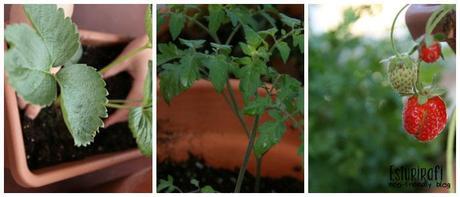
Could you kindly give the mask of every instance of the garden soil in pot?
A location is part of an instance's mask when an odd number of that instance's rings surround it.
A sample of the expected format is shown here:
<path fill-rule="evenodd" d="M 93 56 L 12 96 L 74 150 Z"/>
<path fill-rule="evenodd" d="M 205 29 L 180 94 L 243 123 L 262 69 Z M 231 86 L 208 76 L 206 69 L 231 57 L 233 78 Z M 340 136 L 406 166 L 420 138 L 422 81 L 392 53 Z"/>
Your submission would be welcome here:
<path fill-rule="evenodd" d="M 78 147 L 74 146 L 74 141 L 64 122 L 60 108 L 52 105 L 41 110 L 36 119 L 32 120 L 25 116 L 23 109 L 20 111 L 21 121 L 26 152 L 27 162 L 30 169 L 33 170 L 65 162 L 82 159 L 92 155 L 130 149 L 136 147 L 136 143 L 129 129 L 127 122 L 115 124 L 106 129 L 100 128 L 99 132 L 96 136 L 94 142 L 85 147 Z M 127 43 L 100 47 L 83 47 L 83 55 L 79 62 L 100 69 L 115 59 L 121 52 Z M 131 78 L 129 74 L 125 73 L 121 73 L 117 75 L 105 80 L 107 84 L 106 87 L 109 93 L 108 99 L 124 99 L 130 90 L 131 84 Z M 109 114 L 113 113 L 114 109 L 108 108 Z"/>

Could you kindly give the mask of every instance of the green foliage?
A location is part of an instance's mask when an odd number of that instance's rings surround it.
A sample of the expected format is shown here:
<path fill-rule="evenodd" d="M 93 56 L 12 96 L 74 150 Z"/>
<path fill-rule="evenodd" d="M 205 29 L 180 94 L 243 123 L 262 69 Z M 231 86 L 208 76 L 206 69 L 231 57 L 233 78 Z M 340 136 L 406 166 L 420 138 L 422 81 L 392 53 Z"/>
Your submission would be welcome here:
<path fill-rule="evenodd" d="M 309 135 L 309 192 L 416 192 L 408 188 L 392 188 L 388 186 L 390 165 L 404 166 L 431 167 L 437 163 L 436 159 L 441 153 L 443 137 L 439 137 L 431 143 L 419 143 L 405 133 L 401 125 L 401 117 L 402 103 L 401 98 L 392 90 L 385 74 L 385 68 L 378 62 L 384 57 L 388 57 L 391 53 L 391 46 L 387 38 L 379 40 L 355 36 L 350 33 L 349 28 L 359 17 L 358 10 L 348 9 L 344 14 L 344 20 L 338 27 L 320 35 L 310 33 L 309 44 Z M 437 69 L 431 68 L 440 64 L 428 65 L 422 64 L 422 80 L 431 81 L 423 76 L 430 76 Z M 399 45 L 408 47 L 414 45 L 406 34 L 406 40 L 401 40 Z"/>
<path fill-rule="evenodd" d="M 105 88 L 105 83 L 98 72 L 94 68 L 81 64 L 76 64 L 72 65 L 67 65 L 58 72 L 56 76 L 56 80 L 61 88 L 60 101 L 62 113 L 67 127 L 72 135 L 76 146 L 85 146 L 91 143 L 99 129 L 103 124 L 101 118 L 107 117 L 107 111 L 105 107 L 107 100 L 106 95 L 108 94 Z"/>
<path fill-rule="evenodd" d="M 230 78 L 240 79 L 239 90 L 243 98 L 244 104 L 241 108 L 230 104 L 238 117 L 244 115 L 259 117 L 270 109 L 270 115 L 273 119 L 261 125 L 257 130 L 260 134 L 256 141 L 254 150 L 257 157 L 261 157 L 272 147 L 280 141 L 286 129 L 285 123 L 289 120 L 298 128 L 303 131 L 303 122 L 298 120 L 303 116 L 303 88 L 300 82 L 288 75 L 276 72 L 270 65 L 274 50 L 278 50 L 283 61 L 287 62 L 291 54 L 300 54 L 291 47 L 298 47 L 303 54 L 303 29 L 301 21 L 279 13 L 272 7 L 268 6 L 253 8 L 243 5 L 208 5 L 208 17 L 205 12 L 197 12 L 192 16 L 186 16 L 188 9 L 198 10 L 195 8 L 171 6 L 172 13 L 163 14 L 159 17 L 170 17 L 170 31 L 174 40 L 169 43 L 159 43 L 158 48 L 158 59 L 157 63 L 160 80 L 160 91 L 164 100 L 168 103 L 176 96 L 190 88 L 197 79 L 207 79 L 212 83 L 217 92 L 225 95 L 232 95 L 231 91 L 225 88 Z M 180 42 L 185 48 L 175 41 L 176 36 L 181 35 L 182 25 L 173 26 L 172 23 L 176 23 L 180 17 L 179 23 L 189 23 L 197 26 L 207 33 L 212 40 L 201 40 L 204 38 L 179 38 Z M 230 29 L 230 35 L 242 34 L 244 39 L 234 40 L 232 36 L 216 34 L 223 28 Z M 258 90 L 266 89 L 266 94 L 260 94 Z M 228 96 L 226 100 L 230 102 L 234 99 Z M 273 16 L 282 21 L 277 23 Z M 207 25 L 200 22 L 207 21 Z M 270 82 L 273 86 L 267 85 Z M 221 38 L 225 43 L 221 42 Z"/>
<path fill-rule="evenodd" d="M 172 13 L 171 16 L 169 24 L 169 30 L 174 41 L 177 37 L 178 37 L 182 30 L 184 26 L 185 22 L 185 15 L 182 13 Z"/>
<path fill-rule="evenodd" d="M 33 29 L 24 24 L 8 26 L 5 31 L 5 38 L 10 46 L 10 48 L 5 55 L 5 66 L 10 83 L 19 95 L 32 104 L 49 105 L 57 98 L 57 84 L 59 84 L 61 96 L 60 101 L 65 122 L 77 146 L 86 145 L 92 142 L 95 135 L 103 124 L 100 118 L 108 116 L 105 106 L 107 102 L 105 84 L 100 74 L 92 68 L 82 64 L 71 64 L 81 57 L 81 47 L 76 26 L 68 17 L 64 17 L 64 12 L 55 5 L 35 5 L 29 4 L 24 6 L 25 13 L 32 24 Z M 56 75 L 50 73 L 50 67 L 57 67 L 65 65 Z"/>
<path fill-rule="evenodd" d="M 148 66 L 148 71 L 147 76 L 144 82 L 143 99 L 142 106 L 136 107 L 131 109 L 129 113 L 129 127 L 132 133 L 141 152 L 145 155 L 150 157 L 152 154 L 152 63 L 150 60 Z"/>
<path fill-rule="evenodd" d="M 149 43 L 151 46 L 152 40 L 152 5 L 147 5 L 145 13 L 144 22 L 145 30 L 149 39 Z"/>
<path fill-rule="evenodd" d="M 161 191 L 169 193 L 175 191 L 177 187 L 174 185 L 174 181 L 172 176 L 170 175 L 168 175 L 168 180 L 160 179 L 159 181 L 159 185 L 157 187 L 157 192 L 161 192 Z"/>

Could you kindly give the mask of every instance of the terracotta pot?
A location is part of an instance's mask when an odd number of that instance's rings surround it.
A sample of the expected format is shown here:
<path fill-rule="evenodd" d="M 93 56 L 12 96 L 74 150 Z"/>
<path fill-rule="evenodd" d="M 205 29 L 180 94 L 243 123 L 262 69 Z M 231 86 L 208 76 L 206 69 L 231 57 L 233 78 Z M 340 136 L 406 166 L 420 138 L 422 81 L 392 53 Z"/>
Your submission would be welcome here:
<path fill-rule="evenodd" d="M 206 164 L 215 168 L 233 170 L 241 166 L 245 150 L 248 142 L 248 138 L 238 120 L 226 102 L 223 96 L 217 93 L 209 81 L 199 80 L 188 90 L 173 99 L 170 105 L 166 104 L 160 96 L 158 97 L 157 126 L 157 145 L 158 163 L 167 159 L 178 162 L 187 160 L 190 153 L 198 157 L 203 159 Z M 262 164 L 262 176 L 267 177 L 278 178 L 286 176 L 295 178 L 299 180 L 303 180 L 303 157 L 297 155 L 297 149 L 301 143 L 300 138 L 300 131 L 293 129 L 292 125 L 287 125 L 287 130 L 280 143 L 275 146 L 264 156 Z M 242 99 L 238 89 L 239 80 L 231 80 L 232 87 L 236 93 L 237 101 L 242 107 Z M 250 173 L 255 174 L 255 159 L 252 154 L 248 167 Z M 269 115 L 265 114 L 260 118 L 261 124 L 269 119 Z M 251 123 L 247 126 L 252 127 L 252 118 L 246 117 L 246 122 Z M 158 89 L 157 91 L 157 95 L 161 95 Z"/>
<path fill-rule="evenodd" d="M 413 39 L 416 40 L 425 33 L 425 27 L 428 20 L 432 13 L 439 8 L 439 4 L 415 4 L 410 6 L 409 7 L 405 16 L 406 24 L 408 28 Z M 456 21 L 455 10 L 445 16 L 443 19 L 436 27 L 433 31 L 433 33 L 443 33 L 447 36 L 446 40 L 445 40 L 454 51 L 455 53 L 456 47 Z"/>
<path fill-rule="evenodd" d="M 5 99 L 5 137 L 6 147 L 5 145 L 6 159 L 5 166 L 9 169 L 13 177 L 18 184 L 24 187 L 39 187 L 81 175 L 99 170 L 138 158 L 143 157 L 141 153 L 136 148 L 129 150 L 119 152 L 96 155 L 88 157 L 82 160 L 68 162 L 49 167 L 31 171 L 28 167 L 27 163 L 19 112 L 15 92 L 12 87 L 8 85 L 6 78 L 4 85 Z M 81 41 L 83 45 L 88 45 L 97 46 L 113 44 L 119 42 L 125 42 L 129 40 L 117 35 L 80 30 Z M 118 171 L 114 173 L 126 175 L 125 171 Z"/>

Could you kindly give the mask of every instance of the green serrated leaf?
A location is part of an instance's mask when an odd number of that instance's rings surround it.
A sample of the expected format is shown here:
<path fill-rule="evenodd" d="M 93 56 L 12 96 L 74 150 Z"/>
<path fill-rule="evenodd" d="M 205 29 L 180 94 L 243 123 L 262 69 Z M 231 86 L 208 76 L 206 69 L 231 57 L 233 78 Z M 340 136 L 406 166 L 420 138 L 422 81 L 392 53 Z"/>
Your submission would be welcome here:
<path fill-rule="evenodd" d="M 43 106 L 44 105 L 50 105 L 56 97 L 56 83 L 53 76 L 50 74 L 51 60 L 46 47 L 42 39 L 36 34 L 32 28 L 24 24 L 18 25 L 9 25 L 5 31 L 5 38 L 11 48 L 5 53 L 5 70 L 8 76 L 8 82 L 22 98 L 31 103 Z"/>
<path fill-rule="evenodd" d="M 158 44 L 158 48 L 159 52 L 157 56 L 157 65 L 161 65 L 174 59 L 179 58 L 181 57 L 182 53 L 182 51 L 177 48 L 173 43 L 170 43 L 166 44 Z"/>
<path fill-rule="evenodd" d="M 60 66 L 68 62 L 70 58 L 74 55 L 80 46 L 78 30 L 76 26 L 69 17 L 65 17 L 64 12 L 62 8 L 58 9 L 56 5 L 25 4 L 24 9 L 25 13 L 39 36 L 41 37 L 47 48 L 52 61 L 51 60 L 53 66 Z"/>
<path fill-rule="evenodd" d="M 171 13 L 170 17 L 169 26 L 169 30 L 173 40 L 175 40 L 180 34 L 185 24 L 185 20 L 186 18 L 184 14 L 179 12 L 180 13 Z"/>
<path fill-rule="evenodd" d="M 263 41 L 263 40 L 252 28 L 247 25 L 243 25 L 244 33 L 245 33 L 245 37 L 247 44 L 255 48 L 257 48 Z"/>
<path fill-rule="evenodd" d="M 149 39 L 150 46 L 151 44 L 153 39 L 152 38 L 152 5 L 148 4 L 150 5 L 147 5 L 144 18 L 144 22 L 145 30 Z"/>
<path fill-rule="evenodd" d="M 216 33 L 223 22 L 224 22 L 225 18 L 225 13 L 223 8 L 222 5 L 218 4 L 211 4 L 209 5 L 208 6 L 209 15 L 208 19 L 209 23 L 208 24 L 208 28 L 211 34 L 216 34 Z"/>
<path fill-rule="evenodd" d="M 199 187 L 199 181 L 195 179 L 191 179 L 190 182 L 190 183 L 196 187 Z"/>
<path fill-rule="evenodd" d="M 239 25 L 237 24 L 240 23 L 244 25 L 248 25 L 253 28 L 257 27 L 258 26 L 258 22 L 253 18 L 253 15 L 247 8 L 243 7 L 231 7 L 230 9 L 226 9 L 226 13 L 229 18 L 233 26 Z"/>
<path fill-rule="evenodd" d="M 202 193 L 216 193 L 216 192 L 211 186 L 207 185 L 203 187 L 202 187 L 200 191 Z"/>
<path fill-rule="evenodd" d="M 254 147 L 254 151 L 255 155 L 259 158 L 265 154 L 268 150 L 279 142 L 284 134 L 286 128 L 284 124 L 284 122 L 274 121 L 267 121 L 258 128 L 258 130 L 260 134 L 255 143 Z"/>
<path fill-rule="evenodd" d="M 264 39 L 266 38 L 264 37 L 268 35 L 272 36 L 276 36 L 275 35 L 278 31 L 278 29 L 274 27 L 266 30 L 260 31 L 257 33 Z"/>
<path fill-rule="evenodd" d="M 301 53 L 304 53 L 304 34 L 296 34 L 294 35 L 293 36 L 293 45 L 298 47 Z"/>
<path fill-rule="evenodd" d="M 271 103 L 271 98 L 267 96 L 268 97 L 258 97 L 255 99 L 249 102 L 248 103 L 244 108 L 243 110 L 244 114 L 252 116 L 264 114 L 265 108 L 269 106 Z"/>
<path fill-rule="evenodd" d="M 210 58 L 203 62 L 205 66 L 209 69 L 209 78 L 211 82 L 215 88 L 217 92 L 221 93 L 224 89 L 226 83 L 228 79 L 228 75 L 229 69 L 231 65 L 228 63 L 225 55 L 217 55 L 215 56 L 210 56 L 208 57 Z"/>
<path fill-rule="evenodd" d="M 289 57 L 290 52 L 290 48 L 286 42 L 282 41 L 280 42 L 276 45 L 276 47 L 280 53 L 282 59 L 284 63 L 286 63 Z"/>
<path fill-rule="evenodd" d="M 165 64 L 161 67 L 163 67 L 164 71 L 160 73 L 160 90 L 161 94 L 165 101 L 165 102 L 170 103 L 173 97 L 177 96 L 178 95 L 183 91 L 187 89 L 181 85 L 180 82 L 180 65 L 178 64 Z"/>
<path fill-rule="evenodd" d="M 196 49 L 201 48 L 206 41 L 207 40 L 188 40 L 180 38 L 180 42 L 190 48 L 192 48 Z"/>
<path fill-rule="evenodd" d="M 139 149 L 144 155 L 150 157 L 152 154 L 152 106 L 145 108 L 143 106 L 137 107 L 131 109 L 129 113 L 129 127 L 135 139 Z"/>
<path fill-rule="evenodd" d="M 231 45 L 227 45 L 214 43 L 211 42 L 211 45 L 216 53 L 221 52 L 222 54 L 229 55 L 231 52 L 232 47 Z"/>
<path fill-rule="evenodd" d="M 301 21 L 297 19 L 293 18 L 290 17 L 281 13 L 278 15 L 281 17 L 281 21 L 286 25 L 292 28 L 293 28 L 301 24 Z"/>
<path fill-rule="evenodd" d="M 238 75 L 240 79 L 240 81 L 239 88 L 243 95 L 243 99 L 246 104 L 248 102 L 250 97 L 254 96 L 256 92 L 258 87 L 262 84 L 260 77 L 267 72 L 267 67 L 264 63 L 259 60 L 257 60 L 252 62 L 252 64 L 249 64 L 244 66 L 238 71 Z"/>
<path fill-rule="evenodd" d="M 57 74 L 56 79 L 60 87 L 60 101 L 62 113 L 66 124 L 77 146 L 85 146 L 91 143 L 99 129 L 99 127 L 103 127 L 103 121 L 100 119 L 107 117 L 107 110 L 105 106 L 108 100 L 107 100 L 106 95 L 108 94 L 105 88 L 105 83 L 101 76 L 94 68 L 81 64 L 65 65 Z"/>
<path fill-rule="evenodd" d="M 168 180 L 160 179 L 159 181 L 159 185 L 157 187 L 157 192 L 160 192 L 166 189 L 166 192 L 169 193 L 174 191 L 175 189 L 174 183 L 173 181 L 173 177 L 170 175 L 168 175 Z"/>
<path fill-rule="evenodd" d="M 152 154 L 152 63 L 150 60 L 148 66 L 148 71 L 147 76 L 144 82 L 143 97 L 143 105 L 139 107 L 136 107 L 130 110 L 128 118 L 129 122 L 129 127 L 133 135 L 136 140 L 138 147 L 143 154 L 150 157 Z"/>
<path fill-rule="evenodd" d="M 180 62 L 181 71 L 180 74 L 180 82 L 183 87 L 190 87 L 193 83 L 195 81 L 200 77 L 199 70 L 199 63 L 197 57 L 196 59 L 194 55 L 187 55 L 181 59 Z"/>
<path fill-rule="evenodd" d="M 81 58 L 83 54 L 83 48 L 80 44 L 80 46 L 73 56 L 63 65 L 72 64 L 77 64 L 78 62 Z"/>

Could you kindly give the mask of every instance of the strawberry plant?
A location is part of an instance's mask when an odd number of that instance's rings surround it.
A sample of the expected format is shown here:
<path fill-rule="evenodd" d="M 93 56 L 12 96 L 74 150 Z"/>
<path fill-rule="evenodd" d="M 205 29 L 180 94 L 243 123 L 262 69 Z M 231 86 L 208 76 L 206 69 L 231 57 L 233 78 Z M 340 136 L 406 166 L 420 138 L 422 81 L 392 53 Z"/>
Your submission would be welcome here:
<path fill-rule="evenodd" d="M 438 60 L 442 55 L 440 43 L 447 36 L 442 33 L 432 35 L 435 27 L 450 13 L 455 11 L 455 5 L 450 5 L 447 4 L 438 6 L 440 7 L 432 13 L 425 25 L 425 34 L 409 52 L 402 54 L 396 48 L 393 35 L 395 23 L 399 15 L 408 5 L 406 5 L 398 12 L 393 21 L 390 36 L 393 51 L 395 55 L 382 61 L 389 65 L 388 72 L 389 80 L 395 90 L 402 96 L 410 96 L 402 111 L 404 128 L 408 134 L 413 135 L 419 142 L 428 142 L 436 138 L 445 128 L 447 121 L 446 106 L 441 96 L 447 91 L 439 86 L 439 76 L 434 74 L 432 84 L 425 84 L 420 81 L 421 62 L 432 63 Z M 455 128 L 449 128 L 447 150 L 446 150 L 448 182 L 452 185 L 452 169 L 453 139 Z M 455 108 L 451 118 L 452 123 L 451 127 L 455 127 Z M 419 52 L 417 60 L 410 56 L 415 50 Z M 453 191 L 453 186 L 449 191 Z"/>
<path fill-rule="evenodd" d="M 140 106 L 133 107 L 123 104 L 129 101 L 110 101 L 105 97 L 109 94 L 105 88 L 105 83 L 101 76 L 102 71 L 98 72 L 95 68 L 82 64 L 76 63 L 81 56 L 82 48 L 76 26 L 69 17 L 64 17 L 64 12 L 55 5 L 23 5 L 24 11 L 32 26 L 24 24 L 15 24 L 7 26 L 5 33 L 5 38 L 8 43 L 9 48 L 5 55 L 5 68 L 9 83 L 23 99 L 30 103 L 42 106 L 56 105 L 60 107 L 67 127 L 74 140 L 75 146 L 85 146 L 93 142 L 95 136 L 103 125 L 102 118 L 107 118 L 107 107 L 122 108 L 130 108 L 129 119 L 129 126 L 142 153 L 146 155 L 151 155 L 151 132 L 152 128 L 151 113 L 152 102 L 151 87 L 152 79 L 149 71 L 144 86 L 144 97 Z M 114 61 L 115 62 L 105 68 L 109 68 L 131 57 L 141 50 L 151 47 L 151 6 L 148 6 L 145 19 L 146 30 L 150 41 L 145 46 Z M 54 67 L 61 67 L 55 75 L 49 71 Z M 151 71 L 151 62 L 148 70 Z"/>
<path fill-rule="evenodd" d="M 303 131 L 303 88 L 298 80 L 286 74 L 281 74 L 270 66 L 270 61 L 274 56 L 279 55 L 283 62 L 287 62 L 292 52 L 296 49 L 303 53 L 304 36 L 303 31 L 303 22 L 279 12 L 272 6 L 208 5 L 206 10 L 202 10 L 202 7 L 191 5 L 169 5 L 169 12 L 159 14 L 158 21 L 160 25 L 165 22 L 165 18 L 169 18 L 169 32 L 173 42 L 158 44 L 157 64 L 159 72 L 161 97 L 169 104 L 178 95 L 190 88 L 197 79 L 207 79 L 212 83 L 217 93 L 223 96 L 239 120 L 241 125 L 249 140 L 237 181 L 234 192 L 240 192 L 242 183 L 251 152 L 256 156 L 256 193 L 259 189 L 261 161 L 265 154 L 280 141 L 286 131 L 286 122 L 290 122 L 297 128 Z M 212 41 L 202 40 L 188 40 L 180 37 L 182 30 L 191 24 L 195 24 L 209 35 Z M 243 105 L 239 106 L 236 101 L 235 93 L 228 82 L 232 78 L 240 79 L 239 88 L 243 98 Z M 251 129 L 244 120 L 244 115 L 254 117 L 254 122 Z M 233 28 L 229 35 L 220 35 L 219 32 L 224 26 Z M 268 113 L 272 119 L 261 124 L 259 120 L 264 113 Z M 245 40 L 234 44 L 233 37 L 240 32 Z M 270 28 L 262 27 L 256 19 L 260 19 L 269 24 Z M 266 90 L 264 94 L 258 94 L 258 89 Z M 193 15 L 189 14 L 194 11 L 199 11 Z M 301 146 L 298 151 L 303 154 Z"/>

